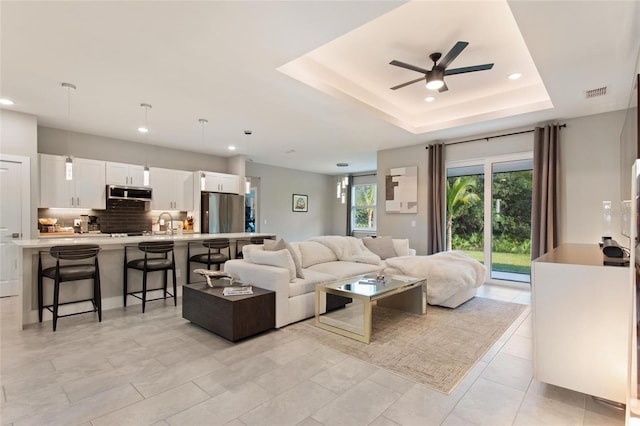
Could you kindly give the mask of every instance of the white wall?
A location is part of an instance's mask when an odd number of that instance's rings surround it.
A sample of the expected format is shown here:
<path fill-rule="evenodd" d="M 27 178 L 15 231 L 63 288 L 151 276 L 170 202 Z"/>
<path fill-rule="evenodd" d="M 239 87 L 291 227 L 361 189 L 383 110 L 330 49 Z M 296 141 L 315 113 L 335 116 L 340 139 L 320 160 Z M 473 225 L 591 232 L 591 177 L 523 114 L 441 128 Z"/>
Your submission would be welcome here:
<path fill-rule="evenodd" d="M 408 238 L 410 242 L 410 247 L 416 249 L 418 254 L 426 254 L 427 213 L 426 208 L 428 201 L 426 192 L 427 166 L 427 151 L 424 144 L 407 147 L 381 151 L 377 152 L 377 236 L 391 236 L 395 238 Z M 418 212 L 414 214 L 385 213 L 385 179 L 392 167 L 418 166 Z"/>
<path fill-rule="evenodd" d="M 39 191 L 39 179 L 37 155 L 37 120 L 36 116 L 11 111 L 4 109 L 0 109 L 0 152 L 4 154 L 16 155 L 30 158 L 30 185 L 31 189 L 30 198 L 31 235 L 36 235 L 37 227 L 37 211 L 36 207 L 38 203 Z M 31 237 L 27 235 L 26 238 Z"/>
<path fill-rule="evenodd" d="M 110 138 L 101 136 L 72 132 L 70 152 L 68 147 L 66 130 L 44 127 L 38 127 L 38 152 L 57 155 L 66 155 L 70 154 L 74 157 L 143 165 L 147 164 L 151 167 L 156 167 L 192 171 L 200 170 L 227 173 L 229 169 L 226 158 L 216 156 L 161 147 L 130 141 Z"/>
<path fill-rule="evenodd" d="M 248 176 L 260 178 L 260 187 L 258 197 L 258 209 L 261 222 L 259 227 L 260 231 L 274 233 L 280 238 L 284 238 L 290 241 L 300 241 L 314 236 L 334 234 L 333 220 L 336 209 L 340 209 L 340 203 L 335 194 L 335 178 L 330 176 L 248 162 L 246 166 Z M 292 212 L 292 194 L 303 194 L 308 195 L 308 213 Z M 340 235 L 345 235 L 343 229 Z"/>
<path fill-rule="evenodd" d="M 602 201 L 607 200 L 612 201 L 614 209 L 612 223 L 613 238 L 623 245 L 628 247 L 628 239 L 620 234 L 620 162 L 619 158 L 620 136 L 625 114 L 624 110 L 567 120 L 567 127 L 562 129 L 560 150 L 561 176 L 560 242 L 577 243 L 597 243 L 602 235 Z"/>
<path fill-rule="evenodd" d="M 559 237 L 560 243 L 597 243 L 601 237 L 602 227 L 602 200 L 611 200 L 618 213 L 620 204 L 619 161 L 619 137 L 624 117 L 624 111 L 613 112 L 561 121 L 568 126 L 561 130 L 560 153 L 560 190 Z M 378 152 L 378 234 L 410 239 L 410 246 L 425 255 L 427 235 L 426 195 L 427 143 L 415 146 L 388 150 Z M 384 186 L 385 176 L 391 167 L 400 167 L 418 165 L 418 214 L 389 214 L 384 211 Z M 480 158 L 490 156 L 529 151 L 533 150 L 533 133 L 519 135 L 454 145 L 446 147 L 445 162 Z M 620 234 L 620 222 L 618 216 L 613 218 L 613 238 L 625 246 L 629 244 Z M 526 129 L 511 129 L 501 133 L 510 133 L 534 128 L 532 126 Z M 491 136 L 486 134 L 467 138 L 472 139 Z M 412 227 L 412 221 L 416 221 L 416 226 Z"/>

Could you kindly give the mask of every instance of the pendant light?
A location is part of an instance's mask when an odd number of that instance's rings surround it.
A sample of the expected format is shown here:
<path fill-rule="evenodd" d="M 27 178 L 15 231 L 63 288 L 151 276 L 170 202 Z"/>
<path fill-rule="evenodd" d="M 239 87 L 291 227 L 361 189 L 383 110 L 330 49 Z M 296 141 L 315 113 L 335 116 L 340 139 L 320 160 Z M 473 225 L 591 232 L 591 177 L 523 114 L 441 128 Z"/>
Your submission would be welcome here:
<path fill-rule="evenodd" d="M 139 127 L 138 130 L 141 134 L 142 132 L 145 136 L 145 144 L 147 141 L 147 135 L 149 131 L 148 124 L 148 110 L 152 108 L 151 104 L 145 103 L 141 103 L 140 106 L 144 108 L 145 112 L 144 127 Z M 145 165 L 143 171 L 143 186 L 149 186 L 150 182 L 150 172 L 148 164 L 148 161 L 145 161 Z M 144 152 L 148 152 L 146 148 Z"/>
<path fill-rule="evenodd" d="M 66 83 L 62 82 L 61 86 L 67 89 L 67 156 L 65 162 L 65 179 L 69 181 L 73 179 L 73 161 L 70 155 L 71 147 L 71 127 L 70 123 L 71 111 L 71 97 L 70 93 L 71 89 L 76 89 L 75 85 L 71 83 Z"/>
<path fill-rule="evenodd" d="M 205 129 L 204 131 L 205 126 L 208 122 L 208 120 L 203 118 L 198 119 L 201 125 L 201 132 L 202 132 L 201 136 L 203 148 L 205 147 L 205 140 L 204 135 Z M 204 172 L 200 172 L 200 185 L 201 191 L 204 191 L 206 187 L 206 176 Z"/>
<path fill-rule="evenodd" d="M 342 179 L 342 186 L 341 203 L 344 204 L 346 203 L 346 191 L 348 187 L 349 182 L 349 178 L 346 176 L 345 175 Z"/>
<path fill-rule="evenodd" d="M 247 161 L 251 161 L 249 157 L 249 136 L 253 134 L 251 130 L 245 130 L 244 133 L 246 137 L 246 151 Z M 250 194 L 251 192 L 251 183 L 250 179 L 246 175 L 246 169 L 245 171 L 245 194 Z"/>

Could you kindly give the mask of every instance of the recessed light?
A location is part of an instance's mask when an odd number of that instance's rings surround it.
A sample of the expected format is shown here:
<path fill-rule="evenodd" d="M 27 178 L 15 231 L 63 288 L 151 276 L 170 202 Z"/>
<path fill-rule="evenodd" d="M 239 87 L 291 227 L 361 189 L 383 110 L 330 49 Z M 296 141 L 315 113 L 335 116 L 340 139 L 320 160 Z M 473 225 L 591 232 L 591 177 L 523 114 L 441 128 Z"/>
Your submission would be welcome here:
<path fill-rule="evenodd" d="M 522 77 L 522 74 L 520 73 L 513 73 L 507 76 L 511 80 L 516 80 Z"/>
<path fill-rule="evenodd" d="M 231 152 L 232 151 L 236 150 L 236 147 L 233 145 L 229 145 L 231 146 L 228 146 L 228 148 Z"/>
<path fill-rule="evenodd" d="M 433 102 L 435 99 L 435 97 L 431 96 L 429 96 L 424 99 L 426 103 L 427 102 Z"/>
<path fill-rule="evenodd" d="M 144 127 L 140 127 L 136 130 L 138 130 L 138 132 L 143 133 L 148 133 L 148 128 Z"/>
<path fill-rule="evenodd" d="M 12 100 L 5 98 L 0 98 L 0 105 L 11 106 L 9 105 L 14 105 L 14 102 Z"/>

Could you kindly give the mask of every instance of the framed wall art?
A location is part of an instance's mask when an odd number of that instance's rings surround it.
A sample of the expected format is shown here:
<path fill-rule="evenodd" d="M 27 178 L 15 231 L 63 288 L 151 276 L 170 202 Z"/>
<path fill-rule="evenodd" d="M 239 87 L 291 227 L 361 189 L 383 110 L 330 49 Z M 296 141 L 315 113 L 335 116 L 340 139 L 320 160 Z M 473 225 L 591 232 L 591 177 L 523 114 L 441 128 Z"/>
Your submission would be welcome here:
<path fill-rule="evenodd" d="M 385 177 L 385 211 L 388 213 L 417 213 L 417 166 L 410 166 L 408 167 L 392 168 Z"/>
<path fill-rule="evenodd" d="M 308 197 L 307 195 L 297 194 L 293 194 L 292 197 L 292 211 L 295 212 L 308 212 Z"/>

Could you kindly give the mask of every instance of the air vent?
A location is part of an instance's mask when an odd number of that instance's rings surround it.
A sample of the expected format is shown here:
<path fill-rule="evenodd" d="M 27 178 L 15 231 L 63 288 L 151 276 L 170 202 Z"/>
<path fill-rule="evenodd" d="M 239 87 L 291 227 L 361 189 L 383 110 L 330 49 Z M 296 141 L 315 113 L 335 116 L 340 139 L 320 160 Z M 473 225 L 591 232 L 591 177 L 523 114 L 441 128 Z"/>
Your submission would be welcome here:
<path fill-rule="evenodd" d="M 607 88 L 608 87 L 604 86 L 599 88 L 588 90 L 585 92 L 586 98 L 587 99 L 606 95 L 607 91 Z"/>

